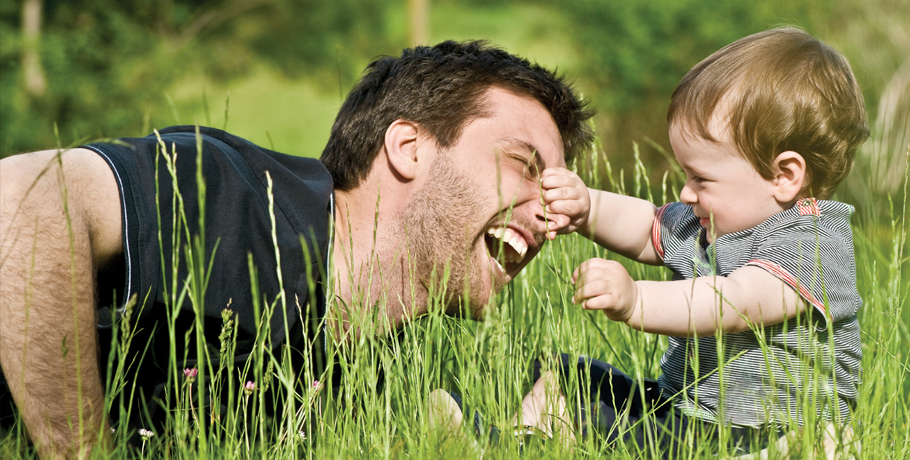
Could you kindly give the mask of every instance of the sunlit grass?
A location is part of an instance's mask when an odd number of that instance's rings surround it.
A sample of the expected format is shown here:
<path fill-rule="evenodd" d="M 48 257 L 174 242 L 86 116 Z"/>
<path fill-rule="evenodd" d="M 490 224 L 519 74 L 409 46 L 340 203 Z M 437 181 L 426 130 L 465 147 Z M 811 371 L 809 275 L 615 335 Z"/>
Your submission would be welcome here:
<path fill-rule="evenodd" d="M 148 458 L 406 458 L 469 457 L 518 458 L 519 444 L 510 435 L 503 435 L 497 445 L 489 444 L 486 431 L 475 440 L 472 417 L 467 415 L 463 434 L 435 429 L 428 423 L 427 395 L 438 387 L 461 394 L 466 406 L 483 414 L 484 431 L 494 424 L 508 434 L 525 393 L 532 384 L 532 365 L 537 358 L 550 367 L 557 353 L 593 357 L 615 365 L 636 378 L 657 378 L 665 338 L 636 332 L 572 304 L 571 274 L 577 264 L 593 256 L 617 258 L 578 235 L 558 237 L 494 301 L 483 323 L 445 317 L 445 275 L 430 296 L 430 314 L 407 324 L 390 337 L 362 334 L 341 344 L 328 340 L 327 355 L 342 364 L 325 375 L 314 375 L 307 369 L 292 369 L 286 346 L 269 352 L 267 321 L 259 322 L 260 333 L 249 360 L 236 366 L 230 359 L 213 362 L 201 339 L 201 326 L 181 337 L 170 331 L 170 380 L 164 403 L 171 408 L 166 426 L 142 441 L 138 451 L 127 447 L 125 440 L 135 434 L 122 415 L 114 428 L 112 452 L 95 451 L 96 458 L 117 458 L 127 455 Z M 863 332 L 864 382 L 855 418 L 864 458 L 908 458 L 910 421 L 910 366 L 903 347 L 909 338 L 906 305 L 908 280 L 907 210 L 893 203 L 889 215 L 858 213 L 854 220 L 858 282 L 864 305 L 859 314 Z M 147 358 L 147 344 L 131 341 L 142 299 L 133 299 L 113 333 L 105 405 L 123 415 L 140 409 L 128 371 Z M 173 209 L 161 209 L 162 216 L 176 216 L 175 234 L 159 236 L 176 240 L 174 257 L 189 261 L 195 281 L 171 286 L 169 296 L 172 307 L 187 298 L 199 315 L 211 255 L 199 253 L 205 244 L 186 232 L 179 192 Z M 593 185 L 654 200 L 676 199 L 680 179 L 668 174 L 658 186 L 647 181 L 647 168 L 639 162 L 631 174 L 579 164 L 579 173 Z M 527 446 L 526 456 L 557 458 L 611 455 L 615 458 L 639 458 L 640 453 L 628 446 L 605 446 L 596 434 L 573 444 L 552 440 Z M 20 427 L 2 435 L 0 456 L 34 455 Z M 813 441 L 819 439 L 822 422 L 810 416 L 793 458 L 811 458 Z M 206 358 L 191 383 L 175 348 L 179 341 Z M 262 319 L 276 309 L 309 308 L 306 299 L 275 298 L 254 307 Z M 669 271 L 620 259 L 635 279 L 667 280 Z M 235 332 L 228 314 L 220 332 L 221 356 L 233 357 Z M 354 307 L 367 313 L 353 318 L 356 327 L 373 331 L 379 318 L 376 309 Z M 705 446 L 693 441 L 688 458 L 717 458 Z M 569 386 L 568 401 L 576 409 L 586 381 L 580 387 Z M 894 203 L 906 203 L 906 182 L 900 196 L 882 198 Z M 330 384 L 338 371 L 344 384 L 336 394 Z M 225 411 L 212 411 L 210 399 L 224 401 Z M 322 381 L 321 391 L 312 383 Z"/>

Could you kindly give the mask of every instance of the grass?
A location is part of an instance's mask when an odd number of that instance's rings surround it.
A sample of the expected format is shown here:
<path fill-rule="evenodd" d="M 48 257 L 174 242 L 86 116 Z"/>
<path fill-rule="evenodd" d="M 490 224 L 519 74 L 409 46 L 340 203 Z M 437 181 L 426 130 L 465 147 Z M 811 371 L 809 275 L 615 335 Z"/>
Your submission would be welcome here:
<path fill-rule="evenodd" d="M 201 320 L 183 337 L 170 328 L 169 383 L 164 398 L 170 410 L 166 427 L 143 439 L 137 450 L 126 447 L 126 439 L 137 434 L 123 422 L 114 426 L 113 451 L 95 451 L 93 458 L 421 458 L 519 458 L 519 444 L 512 436 L 502 436 L 498 446 L 473 437 L 469 417 L 461 434 L 434 428 L 429 422 L 428 394 L 439 387 L 459 393 L 467 406 L 483 412 L 485 424 L 508 428 L 532 384 L 532 363 L 538 358 L 551 367 L 556 353 L 593 357 L 614 365 L 637 378 L 657 378 L 666 338 L 636 332 L 572 304 L 571 273 L 578 264 L 592 256 L 617 258 L 580 236 L 570 235 L 552 241 L 512 284 L 496 297 L 484 322 L 463 321 L 443 315 L 446 285 L 431 288 L 430 315 L 411 321 L 390 337 L 365 334 L 341 344 L 328 340 L 328 356 L 342 364 L 325 376 L 292 369 L 288 347 L 270 352 L 268 322 L 263 321 L 250 359 L 236 367 L 230 360 L 212 361 L 214 355 L 234 356 L 236 332 L 230 315 L 224 316 L 220 331 L 221 351 L 205 347 Z M 910 364 L 904 351 L 908 338 L 907 288 L 910 284 L 908 257 L 907 178 L 899 196 L 879 198 L 892 204 L 887 215 L 858 212 L 853 221 L 859 290 L 865 303 L 859 314 L 863 332 L 864 380 L 855 419 L 864 458 L 910 458 L 910 379 Z M 133 298 L 127 314 L 114 331 L 105 404 L 124 413 L 140 410 L 128 370 L 147 357 L 147 344 L 132 341 L 138 325 L 132 321 L 143 301 Z M 631 173 L 595 168 L 589 162 L 580 164 L 579 173 L 592 185 L 661 202 L 678 197 L 681 178 L 669 172 L 660 184 L 651 184 L 641 161 Z M 158 235 L 187 243 L 177 257 L 188 261 L 193 280 L 170 286 L 171 323 L 181 299 L 186 299 L 200 316 L 211 255 L 200 253 L 205 244 L 182 226 L 171 235 Z M 624 460 L 649 456 L 628 446 L 606 446 L 596 435 L 575 444 L 551 441 L 526 445 L 526 458 L 578 458 L 610 456 Z M 20 425 L 0 435 L 0 458 L 35 456 Z M 191 383 L 175 350 L 179 341 L 206 359 Z M 808 458 L 823 421 L 810 415 L 794 458 Z M 635 279 L 668 280 L 669 271 L 619 259 Z M 266 318 L 274 309 L 303 308 L 295 300 L 279 297 L 254 306 Z M 694 441 L 684 458 L 716 458 L 716 452 Z M 340 393 L 314 387 L 313 381 L 330 382 L 337 371 L 345 383 Z M 366 330 L 374 329 L 377 309 L 359 308 L 368 313 L 353 320 Z M 158 210 L 185 223 L 179 193 L 173 209 Z M 215 414 L 206 403 L 211 398 L 226 402 L 226 410 Z M 581 388 L 567 394 L 570 407 L 577 407 Z"/>

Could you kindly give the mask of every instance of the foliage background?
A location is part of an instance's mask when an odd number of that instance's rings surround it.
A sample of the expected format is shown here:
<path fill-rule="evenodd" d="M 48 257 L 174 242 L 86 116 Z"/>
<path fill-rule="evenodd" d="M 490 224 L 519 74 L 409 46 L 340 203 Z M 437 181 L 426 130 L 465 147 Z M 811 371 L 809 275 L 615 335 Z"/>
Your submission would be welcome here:
<path fill-rule="evenodd" d="M 137 136 L 174 123 L 197 123 L 225 127 L 254 141 L 295 155 L 319 156 L 337 107 L 369 59 L 410 46 L 408 4 L 416 0 L 126 0 L 0 0 L 0 156 L 110 136 Z M 565 73 L 598 109 L 597 127 L 604 153 L 614 165 L 630 166 L 632 141 L 642 143 L 641 156 L 655 177 L 662 175 L 667 164 L 652 143 L 667 149 L 665 111 L 673 87 L 690 67 L 715 50 L 740 37 L 781 24 L 795 24 L 842 50 L 851 62 L 865 93 L 871 121 L 880 115 L 904 122 L 878 152 L 863 152 L 867 156 L 895 155 L 878 168 L 879 175 L 901 170 L 899 148 L 907 138 L 906 116 L 910 111 L 910 19 L 897 11 L 910 12 L 910 0 L 765 0 L 757 3 L 734 0 L 552 0 L 426 0 L 430 13 L 426 16 L 427 44 L 447 39 L 483 38 Z M 30 44 L 23 36 L 23 6 L 29 2 L 43 5 L 41 31 L 34 48 L 47 82 L 42 93 L 28 92 L 22 64 Z M 892 173 L 886 191 L 894 191 L 898 181 Z M 887 129 L 877 126 L 879 137 Z"/>

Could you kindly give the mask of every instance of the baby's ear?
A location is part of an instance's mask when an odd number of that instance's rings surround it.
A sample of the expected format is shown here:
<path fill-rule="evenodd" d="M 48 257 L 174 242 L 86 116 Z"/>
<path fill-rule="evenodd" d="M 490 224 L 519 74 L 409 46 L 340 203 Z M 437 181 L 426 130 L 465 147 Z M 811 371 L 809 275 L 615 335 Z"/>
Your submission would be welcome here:
<path fill-rule="evenodd" d="M 808 184 L 807 173 L 807 168 L 805 160 L 799 153 L 792 151 L 786 151 L 779 154 L 775 159 L 773 163 L 773 168 L 775 188 L 775 199 L 780 202 L 787 203 L 803 198 L 801 194 Z"/>

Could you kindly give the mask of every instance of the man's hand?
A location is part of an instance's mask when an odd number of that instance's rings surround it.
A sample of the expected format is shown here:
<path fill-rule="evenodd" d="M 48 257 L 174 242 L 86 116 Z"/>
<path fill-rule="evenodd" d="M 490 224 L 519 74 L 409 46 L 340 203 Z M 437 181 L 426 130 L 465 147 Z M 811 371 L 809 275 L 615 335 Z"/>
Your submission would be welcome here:
<path fill-rule="evenodd" d="M 581 179 L 573 172 L 564 168 L 548 168 L 542 172 L 540 182 L 542 191 L 541 204 L 545 206 L 549 223 L 546 237 L 551 240 L 555 238 L 557 234 L 564 234 L 571 233 L 586 227 L 591 207 L 591 199 L 587 188 Z"/>
<path fill-rule="evenodd" d="M 573 303 L 581 303 L 587 310 L 603 310 L 604 314 L 612 320 L 625 323 L 631 318 L 639 297 L 639 288 L 623 266 L 619 262 L 597 258 L 593 258 L 584 262 L 574 271 L 572 281 L 576 286 L 576 291 L 572 299 Z"/>

